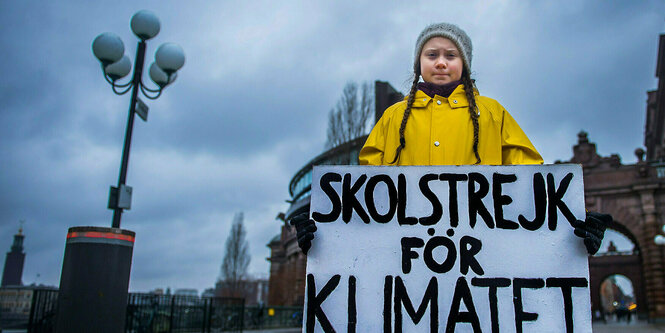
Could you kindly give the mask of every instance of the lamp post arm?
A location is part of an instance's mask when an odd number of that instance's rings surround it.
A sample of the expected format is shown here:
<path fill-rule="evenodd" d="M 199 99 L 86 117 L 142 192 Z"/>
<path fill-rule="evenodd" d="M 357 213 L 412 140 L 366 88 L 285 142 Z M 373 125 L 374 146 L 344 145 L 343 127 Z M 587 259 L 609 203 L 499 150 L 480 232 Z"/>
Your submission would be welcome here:
<path fill-rule="evenodd" d="M 120 173 L 118 183 L 118 189 L 120 189 L 121 185 L 125 185 L 129 156 L 132 135 L 135 111 L 138 93 L 140 87 L 143 68 L 146 44 L 142 39 L 138 44 L 134 67 L 134 72 L 132 80 L 132 89 L 130 105 L 123 151 Z M 112 226 L 114 228 L 120 228 L 121 217 L 123 209 L 116 207 L 114 210 Z"/>
<path fill-rule="evenodd" d="M 123 95 L 128 92 L 131 88 L 132 87 L 128 87 L 123 91 L 118 90 L 118 86 L 119 88 L 120 86 L 112 84 L 112 88 L 114 93 L 118 95 Z M 130 83 L 131 85 L 131 82 Z"/>
<path fill-rule="evenodd" d="M 132 84 L 132 81 L 130 81 L 124 84 L 119 84 L 114 81 L 110 79 L 109 75 L 105 73 L 104 67 L 102 65 L 102 69 L 103 75 L 106 81 L 113 86 L 115 92 L 116 87 L 117 88 L 124 88 L 128 87 Z M 121 95 L 125 93 L 126 93 L 126 91 L 121 94 L 118 95 Z M 126 90 L 128 91 L 130 89 L 129 88 Z"/>
<path fill-rule="evenodd" d="M 141 87 L 144 94 L 145 94 L 146 91 L 153 93 L 157 93 L 161 91 L 163 88 L 158 86 L 156 89 L 154 89 L 148 88 L 148 87 L 145 83 L 141 82 Z"/>
<path fill-rule="evenodd" d="M 155 100 L 160 97 L 162 93 L 162 89 L 154 90 L 152 90 L 148 88 L 143 85 L 141 85 L 141 90 L 144 96 L 149 99 L 154 100 Z M 156 95 L 152 96 L 150 95 L 150 93 L 154 93 Z"/>

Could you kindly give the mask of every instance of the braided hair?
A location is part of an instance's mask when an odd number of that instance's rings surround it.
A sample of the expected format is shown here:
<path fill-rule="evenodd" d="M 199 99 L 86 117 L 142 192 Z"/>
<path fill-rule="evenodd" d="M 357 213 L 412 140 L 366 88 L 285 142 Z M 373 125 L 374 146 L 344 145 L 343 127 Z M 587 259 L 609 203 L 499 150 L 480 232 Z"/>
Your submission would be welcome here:
<path fill-rule="evenodd" d="M 474 90 L 475 86 L 474 82 L 471 78 L 469 72 L 464 68 L 462 73 L 461 80 L 465 88 L 465 94 L 468 101 L 468 108 L 473 127 L 474 134 L 472 147 L 476 160 L 476 164 L 481 164 L 481 159 L 478 152 L 479 134 L 479 124 L 478 120 L 479 112 L 475 99 Z M 414 66 L 414 77 L 407 102 L 407 105 L 401 122 L 399 131 L 400 139 L 400 145 L 396 148 L 395 158 L 389 164 L 395 164 L 398 160 L 402 151 L 405 146 L 405 138 L 404 134 L 407 122 L 411 111 L 412 106 L 415 100 L 415 96 L 420 76 L 420 64 L 418 60 Z"/>
<path fill-rule="evenodd" d="M 415 95 L 418 89 L 417 88 L 420 76 L 420 67 L 419 62 L 414 66 L 414 78 L 412 84 L 407 102 L 407 105 L 401 122 L 399 131 L 400 137 L 400 145 L 397 147 L 394 160 L 389 164 L 395 164 L 399 158 L 402 150 L 405 146 L 405 140 L 404 133 L 407 121 L 410 114 L 412 106 L 415 100 Z"/>
<path fill-rule="evenodd" d="M 473 151 L 475 155 L 476 159 L 476 164 L 481 164 L 481 159 L 478 152 L 479 136 L 479 124 L 478 120 L 479 114 L 479 110 L 475 100 L 474 89 L 475 89 L 475 85 L 469 74 L 465 68 L 462 73 L 461 81 L 465 88 L 465 93 L 468 103 L 468 110 L 472 121 L 474 134 L 473 141 Z"/>

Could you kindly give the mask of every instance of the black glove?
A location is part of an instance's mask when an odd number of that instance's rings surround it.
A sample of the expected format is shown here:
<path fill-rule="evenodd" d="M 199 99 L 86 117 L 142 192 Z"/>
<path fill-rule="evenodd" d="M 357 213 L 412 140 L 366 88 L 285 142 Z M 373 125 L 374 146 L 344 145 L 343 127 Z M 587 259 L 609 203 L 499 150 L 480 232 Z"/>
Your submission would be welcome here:
<path fill-rule="evenodd" d="M 310 219 L 308 213 L 302 213 L 290 219 L 289 223 L 296 228 L 298 244 L 304 254 L 306 255 L 311 246 L 311 241 L 314 237 L 314 233 L 317 229 L 314 221 Z"/>
<path fill-rule="evenodd" d="M 576 220 L 571 223 L 574 228 L 574 234 L 579 237 L 583 238 L 587 250 L 590 255 L 597 253 L 599 249 L 607 227 L 613 220 L 611 215 L 594 212 L 587 212 L 585 221 Z"/>

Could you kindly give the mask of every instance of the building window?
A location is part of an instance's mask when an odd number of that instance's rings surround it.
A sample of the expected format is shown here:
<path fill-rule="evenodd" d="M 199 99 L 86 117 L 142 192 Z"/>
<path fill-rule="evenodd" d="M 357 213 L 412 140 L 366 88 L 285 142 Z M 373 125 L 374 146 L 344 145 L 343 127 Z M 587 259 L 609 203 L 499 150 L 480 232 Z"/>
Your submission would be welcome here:
<path fill-rule="evenodd" d="M 665 166 L 660 166 L 656 168 L 657 172 L 657 177 L 660 178 L 665 178 Z"/>

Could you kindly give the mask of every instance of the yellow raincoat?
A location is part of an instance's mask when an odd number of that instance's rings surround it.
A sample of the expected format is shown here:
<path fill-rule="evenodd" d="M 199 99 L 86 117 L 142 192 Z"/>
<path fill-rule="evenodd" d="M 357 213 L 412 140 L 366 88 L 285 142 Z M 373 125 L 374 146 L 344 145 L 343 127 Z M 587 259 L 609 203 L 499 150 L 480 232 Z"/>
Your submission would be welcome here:
<path fill-rule="evenodd" d="M 421 91 L 417 91 L 404 134 L 406 143 L 396 164 L 389 164 L 394 158 L 399 142 L 399 129 L 407 103 L 406 99 L 389 107 L 374 127 L 359 155 L 359 164 L 364 165 L 469 165 L 477 163 L 472 147 L 473 141 L 473 127 L 468 110 L 468 104 L 463 85 L 459 85 L 448 98 L 436 95 L 432 98 Z M 479 112 L 479 140 L 478 151 L 482 164 L 491 165 L 529 164 L 542 164 L 543 160 L 530 141 L 510 114 L 496 101 L 487 97 L 475 94 Z"/>

